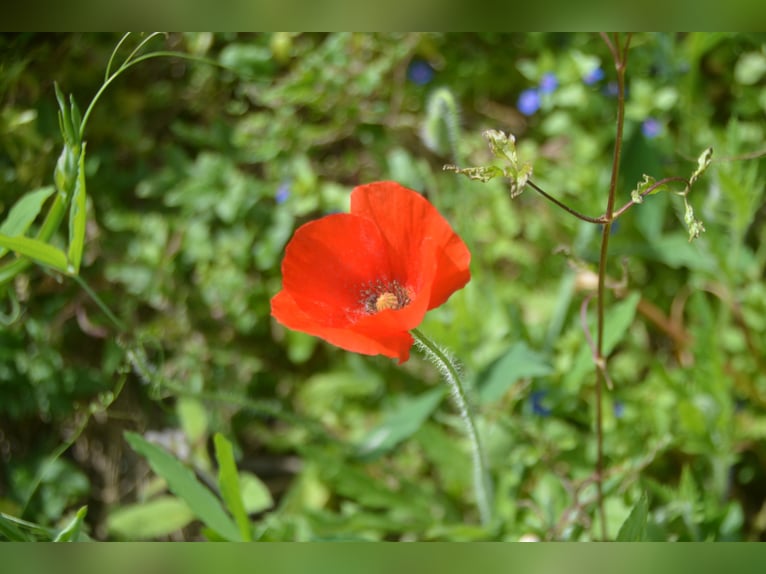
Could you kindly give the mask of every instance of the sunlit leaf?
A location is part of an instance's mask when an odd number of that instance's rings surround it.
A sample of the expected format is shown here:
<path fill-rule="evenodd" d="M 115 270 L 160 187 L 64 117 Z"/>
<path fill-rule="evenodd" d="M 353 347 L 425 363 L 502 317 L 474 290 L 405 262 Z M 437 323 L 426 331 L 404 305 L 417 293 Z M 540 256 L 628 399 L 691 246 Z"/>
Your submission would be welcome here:
<path fill-rule="evenodd" d="M 126 440 L 135 451 L 146 458 L 153 470 L 167 481 L 169 489 L 180 498 L 186 502 L 196 517 L 227 540 L 237 541 L 242 539 L 237 525 L 226 513 L 218 500 L 213 493 L 199 482 L 193 472 L 167 451 L 147 441 L 138 434 L 127 432 L 125 436 Z"/>
<path fill-rule="evenodd" d="M 358 448 L 359 454 L 367 459 L 373 459 L 389 451 L 416 432 L 436 408 L 444 396 L 444 391 L 440 388 L 425 393 L 415 398 L 409 398 L 401 400 L 396 407 L 385 415 L 382 423 L 370 431 L 361 442 Z"/>
<path fill-rule="evenodd" d="M 68 263 L 67 258 L 63 251 L 56 248 L 51 245 L 38 240 L 22 236 L 12 237 L 0 233 L 0 246 L 15 252 L 21 256 L 27 257 L 38 263 L 52 268 L 63 273 L 68 273 Z"/>
<path fill-rule="evenodd" d="M 24 542 L 33 540 L 33 537 L 17 524 L 17 519 L 0 512 L 0 539 L 13 542 Z"/>
<path fill-rule="evenodd" d="M 641 541 L 646 539 L 646 529 L 648 514 L 648 502 L 646 494 L 643 494 L 631 511 L 628 517 L 620 528 L 616 540 L 619 542 L 628 542 Z"/>
<path fill-rule="evenodd" d="M 146 502 L 122 506 L 111 512 L 108 518 L 108 529 L 111 534 L 121 539 L 130 540 L 148 540 L 167 536 L 185 527 L 196 517 L 184 500 L 171 496 L 162 496 Z"/>
<path fill-rule="evenodd" d="M 0 234 L 11 236 L 16 236 L 23 235 L 38 215 L 45 202 L 54 191 L 54 186 L 47 186 L 27 193 L 18 200 L 11 208 L 2 224 L 0 224 Z M 0 246 L 0 257 L 7 253 L 7 249 Z"/>
<path fill-rule="evenodd" d="M 241 495 L 246 512 L 250 514 L 261 512 L 273 506 L 274 502 L 271 493 L 268 488 L 258 477 L 251 473 L 245 472 L 240 472 L 239 476 Z"/>
<path fill-rule="evenodd" d="M 509 349 L 507 353 L 492 366 L 486 377 L 480 384 L 479 396 L 482 403 L 489 403 L 497 400 L 502 397 L 509 388 L 520 379 L 549 375 L 553 370 L 548 360 L 541 354 L 531 349 L 523 341 L 515 344 Z"/>
<path fill-rule="evenodd" d="M 215 433 L 214 440 L 216 458 L 219 466 L 218 479 L 218 485 L 228 509 L 235 518 L 243 540 L 251 541 L 251 534 L 250 523 L 243 502 L 238 473 L 231 443 L 220 433 Z"/>
<path fill-rule="evenodd" d="M 78 163 L 77 176 L 70 207 L 69 228 L 69 242 L 68 257 L 74 274 L 78 274 L 83 253 L 86 225 L 86 189 L 84 159 L 85 159 L 85 144 L 83 143 Z"/>
<path fill-rule="evenodd" d="M 82 527 L 87 511 L 87 507 L 83 505 L 72 519 L 59 533 L 55 538 L 53 542 L 77 542 L 80 538 Z"/>
<path fill-rule="evenodd" d="M 604 327 L 604 339 L 603 352 L 604 356 L 608 356 L 625 335 L 633 322 L 637 306 L 641 296 L 637 291 L 607 310 Z M 593 353 L 583 337 L 583 343 L 573 365 L 566 374 L 564 378 L 564 385 L 569 388 L 579 385 L 585 375 L 595 369 L 593 358 Z M 595 343 L 595 336 L 594 322 L 591 322 L 591 335 Z"/>

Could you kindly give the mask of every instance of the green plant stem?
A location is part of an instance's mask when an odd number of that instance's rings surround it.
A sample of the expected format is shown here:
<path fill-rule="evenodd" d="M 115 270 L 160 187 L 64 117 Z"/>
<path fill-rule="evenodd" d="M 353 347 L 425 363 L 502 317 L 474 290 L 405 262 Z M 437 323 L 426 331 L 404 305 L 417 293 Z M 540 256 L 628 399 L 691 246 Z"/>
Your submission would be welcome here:
<path fill-rule="evenodd" d="M 102 311 L 112 322 L 121 333 L 126 333 L 128 330 L 126 325 L 119 319 L 114 314 L 82 277 L 78 275 L 73 275 L 71 276 L 98 306 Z"/>
<path fill-rule="evenodd" d="M 164 57 L 172 57 L 189 61 L 205 63 L 222 68 L 227 68 L 216 61 L 207 58 L 171 51 L 155 51 L 134 58 L 135 51 L 131 55 L 131 59 L 126 61 L 110 76 L 105 81 L 94 96 L 87 109 L 83 117 L 80 127 L 80 138 L 83 139 L 86 125 L 93 110 L 95 105 L 102 95 L 113 81 L 117 79 L 122 73 L 141 62 L 152 59 Z"/>
<path fill-rule="evenodd" d="M 596 363 L 596 422 L 597 456 L 596 466 L 598 503 L 602 539 L 606 541 L 608 534 L 603 495 L 604 454 L 603 449 L 603 387 L 606 381 L 606 366 L 603 354 L 605 313 L 606 274 L 609 240 L 611 233 L 622 149 L 625 105 L 625 71 L 627 60 L 627 53 L 631 38 L 629 34 L 621 51 L 619 35 L 615 33 L 613 43 L 605 34 L 603 37 L 613 56 L 617 75 L 618 91 L 617 102 L 616 137 L 606 211 L 604 215 L 605 222 L 603 227 L 598 270 Z"/>
<path fill-rule="evenodd" d="M 474 487 L 476 499 L 482 524 L 487 525 L 491 522 L 492 514 L 492 487 L 485 457 L 478 432 L 458 370 L 453 360 L 434 343 L 417 329 L 413 329 L 411 332 L 419 349 L 436 365 L 450 388 L 452 398 L 456 405 L 464 423 L 471 446 L 472 454 Z"/>
<path fill-rule="evenodd" d="M 98 398 L 94 400 L 90 403 L 83 419 L 74 431 L 65 442 L 58 446 L 54 451 L 39 467 L 36 474 L 25 492 L 25 496 L 21 506 L 22 509 L 21 514 L 25 511 L 43 480 L 50 467 L 77 441 L 84 431 L 94 413 L 99 412 L 106 412 L 109 408 L 120 395 L 127 379 L 126 375 L 122 374 L 119 378 L 113 390 L 100 394 Z"/>
<path fill-rule="evenodd" d="M 559 200 L 547 193 L 530 179 L 527 181 L 527 185 L 547 199 L 564 210 L 577 218 L 590 223 L 599 224 L 604 223 L 604 217 L 594 218 L 583 214 L 571 208 Z"/>
<path fill-rule="evenodd" d="M 542 196 L 575 217 L 585 222 L 602 225 L 608 222 L 612 223 L 638 202 L 631 200 L 616 211 L 612 205 L 613 212 L 608 218 L 606 214 L 596 217 L 591 217 L 575 210 L 546 192 L 539 186 L 535 182 L 530 179 L 526 185 L 530 187 Z M 641 193 L 642 198 L 654 193 L 658 188 L 671 183 L 682 183 L 689 187 L 689 180 L 681 177 L 668 177 L 658 181 Z"/>

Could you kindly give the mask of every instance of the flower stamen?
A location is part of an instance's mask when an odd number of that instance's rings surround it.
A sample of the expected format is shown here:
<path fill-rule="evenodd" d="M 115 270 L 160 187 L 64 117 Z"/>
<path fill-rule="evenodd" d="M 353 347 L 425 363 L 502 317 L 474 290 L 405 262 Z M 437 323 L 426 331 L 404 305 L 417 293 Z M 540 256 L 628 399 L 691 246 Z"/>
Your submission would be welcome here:
<path fill-rule="evenodd" d="M 400 309 L 408 305 L 414 296 L 412 289 L 401 285 L 398 281 L 378 280 L 370 283 L 366 287 L 361 290 L 361 296 L 360 301 L 366 313 L 372 314 L 391 309 L 395 310 Z"/>
<path fill-rule="evenodd" d="M 386 292 L 377 297 L 375 304 L 377 311 L 381 311 L 389 309 L 397 309 L 399 306 L 399 302 L 396 295 L 390 292 Z"/>

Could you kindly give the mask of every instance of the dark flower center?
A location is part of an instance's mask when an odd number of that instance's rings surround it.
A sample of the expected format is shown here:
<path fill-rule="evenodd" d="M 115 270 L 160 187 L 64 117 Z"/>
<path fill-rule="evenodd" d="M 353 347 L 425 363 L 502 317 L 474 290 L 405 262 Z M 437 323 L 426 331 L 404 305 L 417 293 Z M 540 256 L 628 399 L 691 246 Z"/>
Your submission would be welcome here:
<path fill-rule="evenodd" d="M 390 309 L 400 309 L 408 305 L 414 295 L 411 289 L 403 286 L 396 280 L 391 281 L 381 279 L 368 283 L 360 292 L 360 301 L 365 311 L 369 314 L 373 314 Z"/>

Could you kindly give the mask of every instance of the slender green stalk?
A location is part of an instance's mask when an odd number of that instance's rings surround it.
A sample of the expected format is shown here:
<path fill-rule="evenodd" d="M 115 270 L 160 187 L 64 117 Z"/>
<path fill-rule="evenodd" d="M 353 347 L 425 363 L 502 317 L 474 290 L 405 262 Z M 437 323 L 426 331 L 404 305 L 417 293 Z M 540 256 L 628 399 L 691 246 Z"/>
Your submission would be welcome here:
<path fill-rule="evenodd" d="M 126 375 L 122 374 L 119 378 L 113 390 L 101 394 L 89 404 L 84 417 L 78 426 L 65 442 L 58 446 L 50 456 L 40 465 L 36 474 L 25 491 L 20 514 L 23 514 L 40 485 L 49 468 L 77 441 L 84 431 L 88 424 L 93 414 L 97 412 L 106 412 L 113 403 L 120 395 L 127 379 Z"/>
<path fill-rule="evenodd" d="M 450 388 L 451 395 L 463 420 L 471 446 L 472 454 L 474 487 L 476 499 L 482 523 L 487 526 L 491 521 L 492 515 L 492 486 L 488 471 L 487 464 L 479 435 L 458 370 L 453 360 L 433 342 L 418 330 L 414 328 L 411 332 L 419 349 L 436 365 Z"/>
<path fill-rule="evenodd" d="M 79 275 L 72 275 L 71 277 L 75 280 L 98 306 L 102 311 L 112 322 L 121 333 L 126 333 L 128 329 L 126 325 L 118 318 L 114 314 L 93 289 L 91 289 L 87 282 Z"/>
<path fill-rule="evenodd" d="M 144 61 L 157 58 L 170 57 L 196 62 L 204 63 L 222 68 L 226 67 L 215 61 L 207 58 L 171 51 L 155 51 L 136 57 L 132 52 L 130 61 L 126 61 L 110 76 L 104 82 L 94 96 L 84 114 L 80 127 L 80 137 L 84 139 L 85 128 L 95 105 L 102 95 L 111 84 L 115 80 L 124 72 L 130 68 Z"/>
<path fill-rule="evenodd" d="M 598 218 L 594 218 L 581 213 L 568 206 L 546 192 L 530 179 L 527 181 L 527 185 L 547 199 L 564 210 L 577 218 L 590 223 L 599 224 L 605 223 L 604 216 Z"/>
<path fill-rule="evenodd" d="M 615 211 L 612 204 L 613 213 L 608 218 L 606 214 L 596 217 L 591 217 L 575 210 L 549 194 L 530 179 L 526 185 L 556 205 L 577 218 L 586 222 L 596 224 L 604 224 L 608 222 L 612 223 L 629 209 L 638 203 L 632 200 Z M 689 180 L 681 177 L 668 177 L 660 180 L 641 192 L 641 198 L 645 197 L 653 193 L 659 188 L 670 183 L 684 183 L 688 188 L 690 185 Z"/>
<path fill-rule="evenodd" d="M 617 73 L 618 93 L 617 99 L 618 103 L 616 126 L 616 137 L 606 211 L 604 215 L 605 221 L 603 228 L 599 260 L 597 302 L 596 380 L 596 392 L 597 478 L 598 507 L 601 526 L 601 538 L 607 540 L 608 532 L 604 503 L 603 492 L 604 455 L 603 450 L 603 387 L 606 381 L 606 371 L 605 359 L 603 355 L 605 312 L 606 273 L 609 240 L 611 233 L 622 149 L 625 105 L 625 71 L 627 60 L 627 53 L 631 38 L 629 34 L 621 51 L 619 35 L 615 33 L 613 43 L 605 33 L 603 37 L 613 56 Z"/>

